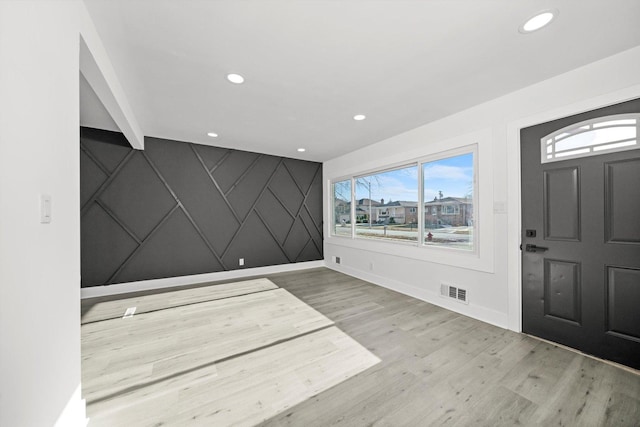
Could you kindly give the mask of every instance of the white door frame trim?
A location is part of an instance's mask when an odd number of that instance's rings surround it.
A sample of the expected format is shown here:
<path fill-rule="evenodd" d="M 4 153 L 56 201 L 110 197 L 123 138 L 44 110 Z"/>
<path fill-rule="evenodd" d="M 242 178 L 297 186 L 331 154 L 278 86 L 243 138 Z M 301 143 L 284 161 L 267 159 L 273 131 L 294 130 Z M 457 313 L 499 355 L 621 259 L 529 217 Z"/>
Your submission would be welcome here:
<path fill-rule="evenodd" d="M 522 272 L 520 244 L 521 220 L 521 193 L 520 189 L 521 181 L 520 154 L 520 129 L 554 120 L 638 98 L 640 98 L 640 85 L 635 85 L 624 89 L 599 96 L 590 98 L 568 105 L 512 121 L 507 123 L 507 174 L 510 178 L 507 185 L 508 203 L 508 209 L 507 234 L 507 242 L 508 246 L 507 255 L 508 305 L 508 328 L 518 332 L 522 332 L 522 294 L 521 290 L 522 282 L 521 272 Z"/>

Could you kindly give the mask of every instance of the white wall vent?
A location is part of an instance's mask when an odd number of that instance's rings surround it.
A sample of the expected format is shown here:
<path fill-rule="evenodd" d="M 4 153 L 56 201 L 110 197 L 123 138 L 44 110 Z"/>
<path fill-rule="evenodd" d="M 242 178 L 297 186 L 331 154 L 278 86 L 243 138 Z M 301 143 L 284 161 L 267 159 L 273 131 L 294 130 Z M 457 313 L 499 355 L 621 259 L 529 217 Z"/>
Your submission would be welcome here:
<path fill-rule="evenodd" d="M 466 303 L 467 301 L 467 291 L 464 289 L 458 288 L 457 299 L 461 301 Z"/>
<path fill-rule="evenodd" d="M 468 294 L 466 289 L 459 288 L 445 283 L 441 283 L 441 287 L 440 294 L 442 297 L 446 297 L 454 299 L 459 302 L 463 303 L 468 304 Z"/>
<path fill-rule="evenodd" d="M 457 298 L 457 288 L 453 286 L 449 286 L 449 291 L 448 293 L 450 298 Z"/>

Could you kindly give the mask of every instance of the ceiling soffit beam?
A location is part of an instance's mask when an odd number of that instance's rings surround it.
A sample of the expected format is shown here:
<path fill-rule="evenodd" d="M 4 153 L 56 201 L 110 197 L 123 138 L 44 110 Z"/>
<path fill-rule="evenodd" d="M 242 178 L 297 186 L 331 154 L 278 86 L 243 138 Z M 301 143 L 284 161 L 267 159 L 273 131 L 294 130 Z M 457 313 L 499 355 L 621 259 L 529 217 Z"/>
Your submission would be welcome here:
<path fill-rule="evenodd" d="M 144 135 L 135 116 L 100 38 L 87 10 L 83 4 L 82 11 L 80 42 L 80 71 L 83 75 L 130 144 L 135 149 L 144 150 Z"/>

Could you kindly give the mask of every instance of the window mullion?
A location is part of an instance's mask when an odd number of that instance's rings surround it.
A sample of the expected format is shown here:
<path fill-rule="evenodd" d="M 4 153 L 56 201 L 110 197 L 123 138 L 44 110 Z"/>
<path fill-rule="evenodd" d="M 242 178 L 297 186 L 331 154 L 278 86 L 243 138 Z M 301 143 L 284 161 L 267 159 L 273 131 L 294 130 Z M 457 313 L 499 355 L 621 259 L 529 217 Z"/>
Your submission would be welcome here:
<path fill-rule="evenodd" d="M 350 215 L 351 239 L 355 239 L 355 221 L 356 223 L 355 214 L 355 192 L 356 178 L 351 177 L 351 201 L 350 206 L 351 210 Z"/>
<path fill-rule="evenodd" d="M 424 225 L 425 221 L 424 216 L 424 186 L 423 167 L 423 163 L 418 162 L 418 204 L 417 208 L 418 210 L 417 214 L 418 226 L 418 247 L 424 244 Z"/>

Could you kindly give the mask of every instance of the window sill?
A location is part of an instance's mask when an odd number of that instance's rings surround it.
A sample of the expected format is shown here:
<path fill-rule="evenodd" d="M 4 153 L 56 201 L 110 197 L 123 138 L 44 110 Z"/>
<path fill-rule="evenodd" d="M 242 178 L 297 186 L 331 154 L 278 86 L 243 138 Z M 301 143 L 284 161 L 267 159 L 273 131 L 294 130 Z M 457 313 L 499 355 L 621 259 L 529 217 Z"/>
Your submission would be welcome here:
<path fill-rule="evenodd" d="M 493 273 L 493 257 L 489 254 L 481 254 L 479 250 L 475 251 L 469 251 L 453 248 L 426 246 L 418 246 L 417 242 L 402 242 L 390 241 L 379 239 L 354 239 L 344 236 L 332 236 L 325 239 L 325 244 L 367 251 L 387 255 L 398 256 L 425 262 L 429 262 L 489 273 Z"/>

